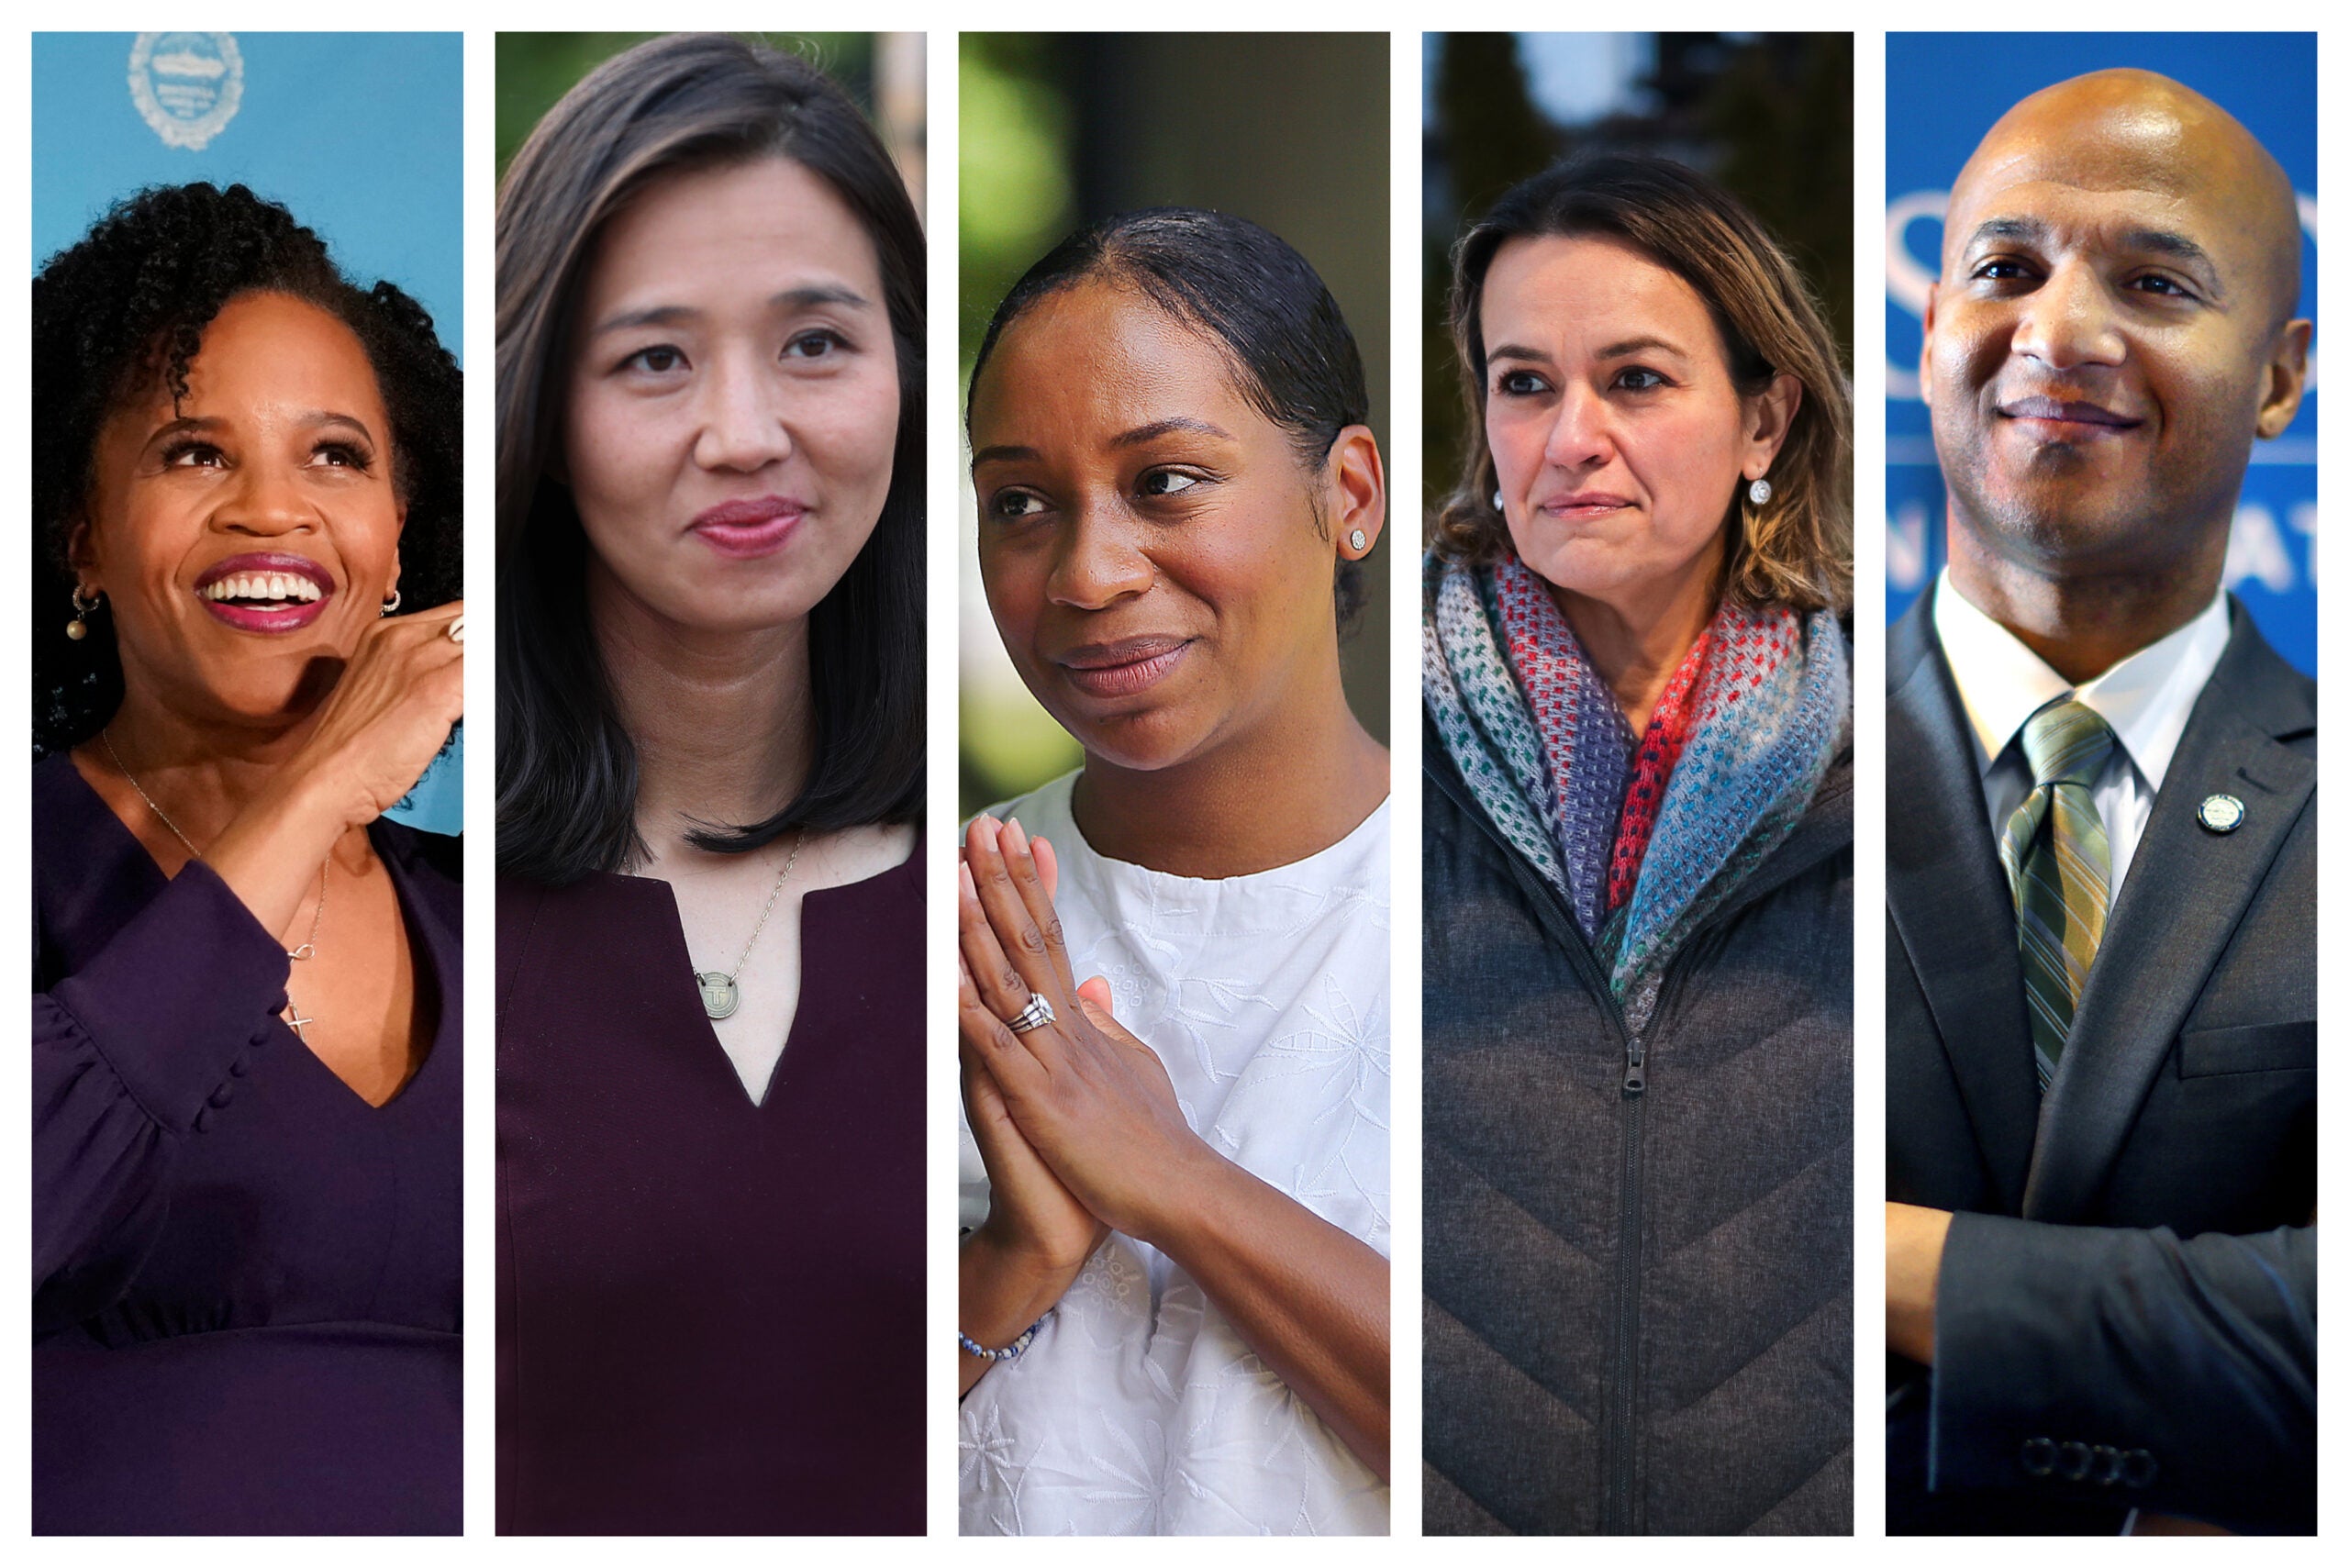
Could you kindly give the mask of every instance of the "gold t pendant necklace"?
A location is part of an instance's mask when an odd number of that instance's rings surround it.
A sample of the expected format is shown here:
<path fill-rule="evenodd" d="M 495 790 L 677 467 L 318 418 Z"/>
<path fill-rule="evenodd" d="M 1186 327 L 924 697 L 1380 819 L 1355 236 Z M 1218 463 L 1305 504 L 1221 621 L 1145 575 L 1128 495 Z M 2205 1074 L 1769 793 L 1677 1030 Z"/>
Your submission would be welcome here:
<path fill-rule="evenodd" d="M 731 972 L 696 972 L 696 979 L 707 1014 L 712 1020 L 722 1020 L 731 1016 L 738 1008 L 740 997 L 737 977 L 755 945 L 794 868 L 806 840 L 805 828 L 798 835 L 759 920 Z"/>
<path fill-rule="evenodd" d="M 186 847 L 195 860 L 204 861 L 203 851 L 179 828 L 123 763 L 106 729 L 102 728 L 99 737 L 112 762 L 159 821 Z M 320 891 L 307 938 L 298 948 L 286 951 L 289 960 L 299 962 L 314 958 L 327 897 L 327 884 L 331 862 L 331 848 L 320 872 Z M 288 1004 L 282 1016 L 306 1046 L 306 1027 L 318 1020 L 304 1015 L 289 992 Z"/>

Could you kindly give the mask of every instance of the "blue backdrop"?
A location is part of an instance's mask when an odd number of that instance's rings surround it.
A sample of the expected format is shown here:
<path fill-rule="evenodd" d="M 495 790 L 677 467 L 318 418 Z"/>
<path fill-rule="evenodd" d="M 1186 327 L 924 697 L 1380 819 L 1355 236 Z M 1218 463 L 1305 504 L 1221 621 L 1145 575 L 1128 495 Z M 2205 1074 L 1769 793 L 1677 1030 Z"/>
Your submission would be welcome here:
<path fill-rule="evenodd" d="M 2302 316 L 2316 320 L 2317 89 L 2315 34 L 1891 34 L 1887 37 L 1887 587 L 1889 615 L 1898 617 L 1942 565 L 1944 495 L 1916 377 L 1926 287 L 1937 273 L 1947 188 L 1983 134 L 2008 107 L 2032 91 L 2093 70 L 2131 65 L 2163 72 L 2205 95 L 2234 115 L 2283 165 L 2299 195 L 2303 230 Z M 2225 577 L 2279 652 L 2306 673 L 2315 673 L 2316 355 L 2312 354 L 2309 396 L 2283 438 L 2255 445 L 2233 526 Z"/>
<path fill-rule="evenodd" d="M 340 265 L 363 285 L 387 278 L 416 297 L 432 316 L 441 340 L 462 359 L 462 44 L 460 33 L 95 34 L 33 32 L 32 267 L 71 244 L 113 203 L 150 184 L 240 182 L 285 206 L 323 237 Z M 458 831 L 462 745 L 429 771 L 400 817 L 432 831 Z"/>

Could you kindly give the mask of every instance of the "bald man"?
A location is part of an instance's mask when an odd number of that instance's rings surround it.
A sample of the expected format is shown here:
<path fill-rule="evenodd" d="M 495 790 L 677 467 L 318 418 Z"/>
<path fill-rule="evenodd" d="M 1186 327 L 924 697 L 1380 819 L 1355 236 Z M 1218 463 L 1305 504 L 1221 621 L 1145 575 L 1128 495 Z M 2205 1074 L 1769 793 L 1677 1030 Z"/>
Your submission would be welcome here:
<path fill-rule="evenodd" d="M 2314 1529 L 2315 695 L 2221 586 L 2230 525 L 2253 446 L 2288 427 L 2304 390 L 2311 323 L 2299 317 L 2300 232 L 2293 188 L 2276 161 L 2223 108 L 2165 76 L 2110 70 L 2056 84 L 2019 103 L 1989 130 L 1951 191 L 1941 272 L 1927 305 L 1920 378 L 1948 493 L 1948 570 L 1893 630 L 1887 650 L 1887 1524 L 1894 1533 Z"/>

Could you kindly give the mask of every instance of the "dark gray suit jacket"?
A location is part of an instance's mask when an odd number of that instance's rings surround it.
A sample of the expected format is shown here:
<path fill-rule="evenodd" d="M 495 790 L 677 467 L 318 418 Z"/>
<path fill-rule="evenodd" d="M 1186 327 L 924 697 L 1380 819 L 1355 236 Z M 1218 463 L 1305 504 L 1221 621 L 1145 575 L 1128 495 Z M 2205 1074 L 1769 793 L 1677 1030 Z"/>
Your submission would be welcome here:
<path fill-rule="evenodd" d="M 1887 646 L 1887 1175 L 1890 1198 L 1956 1210 L 1941 1273 L 1934 1369 L 1894 1359 L 1889 1370 L 1887 1525 L 1893 1533 L 2111 1531 L 2132 1507 L 2192 1516 L 2246 1531 L 2315 1529 L 2316 722 L 2314 684 L 2271 651 L 2238 603 L 2227 648 L 2189 718 L 2110 918 L 2043 1111 L 2035 1083 L 2009 894 L 1997 855 L 1971 740 L 1924 595 L 1894 628 Z M 2202 826 L 2197 807 L 2216 793 L 2243 801 L 2242 826 L 2223 834 Z"/>

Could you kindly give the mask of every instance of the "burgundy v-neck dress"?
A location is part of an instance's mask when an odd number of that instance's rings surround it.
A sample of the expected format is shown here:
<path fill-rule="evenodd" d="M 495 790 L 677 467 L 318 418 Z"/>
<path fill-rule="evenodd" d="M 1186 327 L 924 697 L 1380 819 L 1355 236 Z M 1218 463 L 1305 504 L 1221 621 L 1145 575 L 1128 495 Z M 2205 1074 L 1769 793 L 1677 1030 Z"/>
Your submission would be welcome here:
<path fill-rule="evenodd" d="M 505 1533 L 902 1534 L 924 1529 L 925 1301 L 925 1146 L 921 849 L 907 862 L 866 881 L 808 894 L 802 913 L 802 995 L 764 1102 L 754 1105 L 707 1021 L 668 883 L 600 873 L 558 890 L 502 878 L 498 892 L 498 1529 Z"/>
<path fill-rule="evenodd" d="M 461 901 L 452 843 L 379 822 L 370 835 L 396 885 L 414 948 L 419 1006 L 440 1019 L 429 1056 L 393 1101 L 371 1108 L 280 1020 L 291 966 L 284 950 L 207 866 L 193 862 L 170 880 L 62 753 L 34 767 L 33 1218 L 34 1222 L 32 1528 L 39 1533 L 454 1533 L 461 1529 Z"/>

